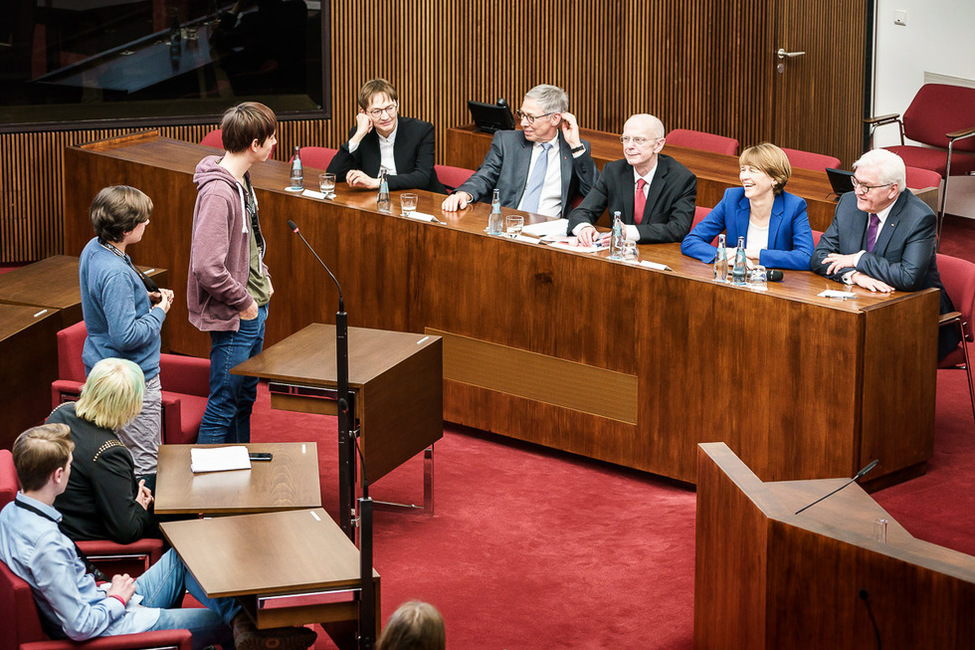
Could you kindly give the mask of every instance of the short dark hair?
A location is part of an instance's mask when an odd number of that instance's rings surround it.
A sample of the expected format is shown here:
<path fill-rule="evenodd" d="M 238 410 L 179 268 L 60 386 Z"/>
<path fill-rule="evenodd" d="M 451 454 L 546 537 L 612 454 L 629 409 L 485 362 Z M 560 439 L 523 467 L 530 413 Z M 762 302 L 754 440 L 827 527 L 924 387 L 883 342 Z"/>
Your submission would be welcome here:
<path fill-rule="evenodd" d="M 276 133 L 277 121 L 274 112 L 264 104 L 257 102 L 245 102 L 230 108 L 223 114 L 221 122 L 222 140 L 225 150 L 231 153 L 239 153 L 248 149 L 255 139 L 261 144 Z"/>
<path fill-rule="evenodd" d="M 130 186 L 118 185 L 104 188 L 99 192 L 91 203 L 89 216 L 96 235 L 100 242 L 121 242 L 125 233 L 133 230 L 140 224 L 148 220 L 153 208 L 152 200 L 143 192 Z"/>
<path fill-rule="evenodd" d="M 20 434 L 13 444 L 12 451 L 13 460 L 22 491 L 36 491 L 44 486 L 55 470 L 67 467 L 74 444 L 70 436 L 70 429 L 66 424 L 43 424 L 27 430 Z"/>
<path fill-rule="evenodd" d="M 393 102 L 398 102 L 398 95 L 396 89 L 386 80 L 381 78 L 377 78 L 365 82 L 358 92 L 357 101 L 359 105 L 363 110 L 367 110 L 373 97 L 378 94 L 386 94 Z"/>

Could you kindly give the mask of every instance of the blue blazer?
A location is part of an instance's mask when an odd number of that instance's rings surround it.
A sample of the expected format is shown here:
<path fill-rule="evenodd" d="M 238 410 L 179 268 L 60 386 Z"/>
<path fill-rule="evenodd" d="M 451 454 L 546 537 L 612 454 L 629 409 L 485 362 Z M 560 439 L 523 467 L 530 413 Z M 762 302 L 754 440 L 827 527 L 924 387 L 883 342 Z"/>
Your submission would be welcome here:
<path fill-rule="evenodd" d="M 805 200 L 785 191 L 775 196 L 769 226 L 768 248 L 761 251 L 758 263 L 769 268 L 808 270 L 813 248 L 813 242 Z M 749 200 L 745 197 L 743 188 L 731 188 L 726 191 L 722 201 L 682 240 L 681 253 L 710 264 L 716 256 L 716 247 L 710 244 L 720 232 L 727 232 L 728 247 L 736 246 L 739 235 L 747 238 L 750 210 Z"/>

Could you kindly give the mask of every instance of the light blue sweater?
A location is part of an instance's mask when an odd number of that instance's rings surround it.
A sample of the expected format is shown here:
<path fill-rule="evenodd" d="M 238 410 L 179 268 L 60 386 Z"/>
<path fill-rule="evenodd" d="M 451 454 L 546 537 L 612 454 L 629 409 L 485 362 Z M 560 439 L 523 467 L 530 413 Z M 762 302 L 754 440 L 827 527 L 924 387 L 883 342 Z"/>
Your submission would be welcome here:
<path fill-rule="evenodd" d="M 141 279 L 127 262 L 99 244 L 96 237 L 85 246 L 80 258 L 79 273 L 83 314 L 88 333 L 83 352 L 83 360 L 87 373 L 101 359 L 112 357 L 129 359 L 141 367 L 147 381 L 158 375 L 160 359 L 160 331 L 166 315 L 162 308 L 151 306 L 146 289 Z"/>

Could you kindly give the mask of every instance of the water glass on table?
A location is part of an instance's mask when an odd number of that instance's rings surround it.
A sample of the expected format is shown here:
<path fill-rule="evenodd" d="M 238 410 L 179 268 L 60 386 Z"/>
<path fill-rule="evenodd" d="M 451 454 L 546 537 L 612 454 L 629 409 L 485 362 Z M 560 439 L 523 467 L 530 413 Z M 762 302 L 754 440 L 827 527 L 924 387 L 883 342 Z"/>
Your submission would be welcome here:
<path fill-rule="evenodd" d="M 411 217 L 416 210 L 418 202 L 418 195 L 414 193 L 404 193 L 400 195 L 401 214 L 405 217 Z"/>
<path fill-rule="evenodd" d="M 520 215 L 507 215 L 505 221 L 506 231 L 505 229 L 506 235 L 512 238 L 515 238 L 521 234 L 524 224 L 524 217 Z"/>
<path fill-rule="evenodd" d="M 767 272 L 766 267 L 757 264 L 749 273 L 747 282 L 750 288 L 760 290 L 767 290 Z"/>
<path fill-rule="evenodd" d="M 334 191 L 336 179 L 336 175 L 333 173 L 323 173 L 319 175 L 320 191 L 328 198 L 332 198 L 335 196 Z"/>
<path fill-rule="evenodd" d="M 639 261 L 639 253 L 637 243 L 633 241 L 625 241 L 623 245 L 622 254 L 623 261 L 630 261 L 634 262 Z"/>

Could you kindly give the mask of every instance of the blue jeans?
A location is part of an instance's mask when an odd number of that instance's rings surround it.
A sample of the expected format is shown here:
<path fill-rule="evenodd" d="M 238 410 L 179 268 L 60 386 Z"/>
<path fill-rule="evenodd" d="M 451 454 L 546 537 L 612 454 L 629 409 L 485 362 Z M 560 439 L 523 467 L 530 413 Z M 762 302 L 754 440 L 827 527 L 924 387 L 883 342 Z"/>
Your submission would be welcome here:
<path fill-rule="evenodd" d="M 209 599 L 174 550 L 170 549 L 145 573 L 136 580 L 136 593 L 143 597 L 142 606 L 160 608 L 160 618 L 150 630 L 188 629 L 193 636 L 192 643 L 194 649 L 204 648 L 209 645 L 219 644 L 226 648 L 233 648 L 233 637 L 230 624 L 235 615 L 240 611 L 240 607 L 233 598 Z M 205 608 L 179 608 L 185 591 L 189 591 Z"/>
<path fill-rule="evenodd" d="M 258 378 L 229 374 L 232 368 L 262 351 L 268 309 L 266 305 L 258 308 L 258 317 L 251 320 L 240 320 L 239 331 L 211 331 L 210 376 L 210 392 L 206 409 L 202 419 L 197 442 L 202 443 L 220 443 L 233 444 L 250 442 L 250 418 L 257 392 Z"/>

